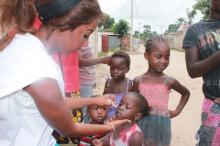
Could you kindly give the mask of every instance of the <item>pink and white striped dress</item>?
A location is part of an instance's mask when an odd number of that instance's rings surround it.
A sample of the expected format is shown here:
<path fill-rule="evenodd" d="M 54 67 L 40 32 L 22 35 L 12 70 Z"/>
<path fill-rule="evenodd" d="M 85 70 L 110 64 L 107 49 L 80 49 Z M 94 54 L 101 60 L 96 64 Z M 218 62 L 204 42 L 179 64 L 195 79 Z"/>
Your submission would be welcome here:
<path fill-rule="evenodd" d="M 114 138 L 114 134 L 113 132 L 110 136 L 110 146 L 129 146 L 129 142 L 128 144 L 130 138 L 132 135 L 133 134 L 137 132 L 138 132 L 142 133 L 140 129 L 136 123 L 132 125 L 128 130 L 124 130 L 120 131 L 119 136 L 120 137 Z"/>

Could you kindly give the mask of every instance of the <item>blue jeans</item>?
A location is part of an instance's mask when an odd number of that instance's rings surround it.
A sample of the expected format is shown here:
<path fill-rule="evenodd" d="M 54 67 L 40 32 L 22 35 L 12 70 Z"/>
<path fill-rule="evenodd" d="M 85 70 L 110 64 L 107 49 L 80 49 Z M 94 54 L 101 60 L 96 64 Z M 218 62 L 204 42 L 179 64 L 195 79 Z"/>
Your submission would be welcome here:
<path fill-rule="evenodd" d="M 93 94 L 93 86 L 91 85 L 80 85 L 80 96 L 84 98 L 91 97 Z M 83 115 L 84 123 L 89 123 L 90 122 L 90 118 L 87 112 L 87 107 L 83 107 L 82 109 Z"/>

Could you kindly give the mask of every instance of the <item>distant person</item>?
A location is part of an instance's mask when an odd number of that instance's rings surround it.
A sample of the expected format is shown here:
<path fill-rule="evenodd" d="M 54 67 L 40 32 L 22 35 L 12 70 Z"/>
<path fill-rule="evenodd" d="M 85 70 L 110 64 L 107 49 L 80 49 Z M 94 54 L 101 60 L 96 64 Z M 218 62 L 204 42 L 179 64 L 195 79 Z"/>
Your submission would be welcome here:
<path fill-rule="evenodd" d="M 138 121 L 145 116 L 147 116 L 149 112 L 149 109 L 148 104 L 145 98 L 138 93 L 136 92 L 129 92 L 125 94 L 124 94 L 117 109 L 116 115 L 116 119 L 130 119 L 132 123 L 124 124 L 125 125 L 119 127 L 113 132 L 102 139 L 100 140 L 97 139 L 92 142 L 96 146 L 144 146 L 143 135 L 141 131 L 141 130 L 137 124 Z"/>
<path fill-rule="evenodd" d="M 162 146 L 169 146 L 171 139 L 171 120 L 169 119 L 179 115 L 187 102 L 190 95 L 189 91 L 175 79 L 167 75 L 163 72 L 169 64 L 170 48 L 164 38 L 158 37 L 154 37 L 147 40 L 146 45 L 144 56 L 148 63 L 148 68 L 147 72 L 139 76 L 134 79 L 134 90 L 140 92 L 140 94 L 144 96 L 148 102 L 151 108 L 150 115 L 145 117 L 141 121 L 140 119 L 139 125 L 144 135 L 145 141 L 145 145 Z M 177 91 L 181 96 L 179 103 L 176 108 L 177 109 L 171 110 L 168 109 L 169 95 L 171 89 Z"/>
<path fill-rule="evenodd" d="M 203 79 L 203 86 L 202 90 L 205 97 L 203 103 L 201 118 L 201 125 L 197 133 L 198 146 L 220 146 L 220 60 L 219 62 L 220 56 L 220 11 L 220 0 L 210 0 L 210 12 L 209 19 L 201 21 L 193 25 L 187 30 L 183 43 L 183 47 L 185 50 L 185 56 L 187 69 L 189 76 L 193 78 L 202 77 Z"/>
<path fill-rule="evenodd" d="M 88 115 L 90 118 L 90 122 L 88 123 L 93 124 L 104 124 L 105 121 L 107 117 L 107 107 L 103 106 L 91 105 L 87 108 Z M 94 134 L 93 136 L 81 137 L 80 138 L 80 142 L 79 146 L 90 146 L 92 145 L 92 141 L 95 139 L 100 139 L 104 137 L 106 135 L 104 134 Z M 98 96 L 94 96 L 92 97 L 96 97 Z"/>
<path fill-rule="evenodd" d="M 126 73 L 129 71 L 130 67 L 130 58 L 128 54 L 124 52 L 119 51 L 112 54 L 111 57 L 109 65 L 110 67 L 110 72 L 111 78 L 107 79 L 107 80 L 105 83 L 105 85 L 103 94 L 114 94 L 116 103 L 116 107 L 111 107 L 108 111 L 108 119 L 113 118 L 114 118 L 116 110 L 116 108 L 119 104 L 124 94 L 132 90 L 132 82 L 130 79 L 126 78 Z"/>

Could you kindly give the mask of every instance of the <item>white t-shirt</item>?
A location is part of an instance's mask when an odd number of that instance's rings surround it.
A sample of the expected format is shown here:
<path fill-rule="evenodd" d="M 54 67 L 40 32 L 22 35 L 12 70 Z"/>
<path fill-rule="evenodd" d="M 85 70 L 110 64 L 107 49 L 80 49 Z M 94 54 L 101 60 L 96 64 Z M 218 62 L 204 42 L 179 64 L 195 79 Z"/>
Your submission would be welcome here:
<path fill-rule="evenodd" d="M 16 34 L 12 41 L 0 54 L 0 145 L 5 146 L 45 146 L 54 145 L 54 140 L 51 134 L 53 129 L 48 125 L 39 112 L 32 98 L 28 93 L 23 90 L 24 87 L 44 78 L 49 78 L 57 80 L 63 95 L 64 85 L 61 72 L 58 66 L 48 54 L 46 50 L 40 40 L 31 34 L 28 33 L 21 35 Z"/>

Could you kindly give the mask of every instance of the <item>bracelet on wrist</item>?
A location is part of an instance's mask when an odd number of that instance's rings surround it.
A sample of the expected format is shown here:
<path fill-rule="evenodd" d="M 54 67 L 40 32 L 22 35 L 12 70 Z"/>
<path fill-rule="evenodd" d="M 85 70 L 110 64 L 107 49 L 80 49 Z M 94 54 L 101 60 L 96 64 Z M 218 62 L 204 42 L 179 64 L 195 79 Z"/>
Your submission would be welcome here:
<path fill-rule="evenodd" d="M 112 131 L 115 132 L 115 126 L 113 124 L 105 122 L 104 124 L 108 125 L 112 127 Z"/>

